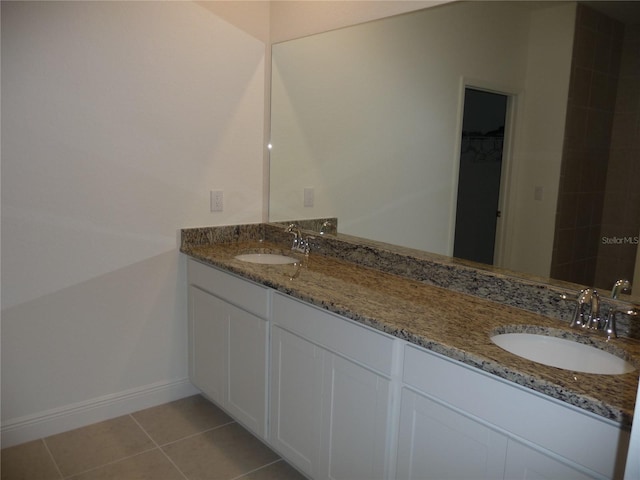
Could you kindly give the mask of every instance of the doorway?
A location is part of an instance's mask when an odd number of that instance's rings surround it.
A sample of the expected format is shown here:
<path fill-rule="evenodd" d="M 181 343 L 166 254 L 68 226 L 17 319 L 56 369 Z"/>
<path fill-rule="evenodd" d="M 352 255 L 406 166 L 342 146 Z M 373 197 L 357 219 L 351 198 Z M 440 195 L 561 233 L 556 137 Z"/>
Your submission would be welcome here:
<path fill-rule="evenodd" d="M 460 258 L 493 265 L 495 253 L 497 224 L 501 214 L 499 207 L 508 99 L 508 95 L 467 87 L 465 90 L 461 142 L 453 256 Z"/>

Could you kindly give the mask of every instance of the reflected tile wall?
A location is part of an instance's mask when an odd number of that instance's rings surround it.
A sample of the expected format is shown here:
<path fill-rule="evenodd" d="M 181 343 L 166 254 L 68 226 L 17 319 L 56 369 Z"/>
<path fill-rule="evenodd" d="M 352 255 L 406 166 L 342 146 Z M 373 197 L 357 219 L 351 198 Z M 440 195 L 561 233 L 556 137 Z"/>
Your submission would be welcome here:
<path fill-rule="evenodd" d="M 595 279 L 595 283 L 609 288 L 619 278 L 633 279 L 635 260 L 638 249 L 638 236 L 640 232 L 640 25 L 625 27 L 615 111 L 614 115 L 608 173 L 605 194 L 601 233 Z"/>

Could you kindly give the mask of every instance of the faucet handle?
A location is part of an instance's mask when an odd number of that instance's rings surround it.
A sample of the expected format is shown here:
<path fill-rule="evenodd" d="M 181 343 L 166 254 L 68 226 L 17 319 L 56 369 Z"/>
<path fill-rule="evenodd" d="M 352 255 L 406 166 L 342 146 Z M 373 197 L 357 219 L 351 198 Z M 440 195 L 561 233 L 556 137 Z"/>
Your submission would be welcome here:
<path fill-rule="evenodd" d="M 597 329 L 599 330 L 603 328 L 602 320 L 600 316 L 600 298 L 598 293 L 596 289 L 593 289 L 591 296 L 591 307 L 589 315 L 589 322 L 587 326 L 588 328 Z"/>
<path fill-rule="evenodd" d="M 608 339 L 612 338 L 617 338 L 616 321 L 616 313 L 622 313 L 622 314 L 636 317 L 640 316 L 640 310 L 634 306 L 629 307 L 615 307 L 610 310 L 607 319 L 606 323 L 604 328 Z"/>
<path fill-rule="evenodd" d="M 576 299 L 576 304 L 573 317 L 569 327 L 573 328 L 578 327 L 583 327 L 587 325 L 588 321 L 585 321 L 585 315 L 584 306 L 586 302 L 591 300 L 592 291 L 589 287 L 581 290 Z"/>

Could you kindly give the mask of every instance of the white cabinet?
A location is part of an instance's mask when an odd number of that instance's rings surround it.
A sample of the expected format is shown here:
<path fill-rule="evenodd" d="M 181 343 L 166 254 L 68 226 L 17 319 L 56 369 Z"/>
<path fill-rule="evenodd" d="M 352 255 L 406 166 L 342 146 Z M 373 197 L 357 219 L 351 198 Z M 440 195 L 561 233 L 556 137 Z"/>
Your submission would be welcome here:
<path fill-rule="evenodd" d="M 259 436 L 265 437 L 267 429 L 267 367 L 268 321 L 253 313 L 261 314 L 266 317 L 268 310 L 268 290 L 196 262 L 190 261 L 188 265 L 189 289 L 189 373 L 191 381 L 209 398 L 215 402 L 246 427 Z M 232 291 L 225 290 L 235 282 L 239 282 Z M 218 298 L 216 292 L 222 292 L 227 298 Z M 239 307 L 228 301 L 228 297 L 237 303 Z"/>
<path fill-rule="evenodd" d="M 242 424 L 264 440 L 294 466 L 313 479 L 357 480 L 398 479 L 549 479 L 620 478 L 624 469 L 629 432 L 614 422 L 517 385 L 487 373 L 217 269 L 189 260 L 189 371 L 192 382 Z"/>
<path fill-rule="evenodd" d="M 477 480 L 495 480 L 503 477 L 507 446 L 507 438 L 490 428 L 423 395 L 408 389 L 403 389 L 398 447 L 397 468 L 397 479 L 428 480 L 460 480 L 464 479 Z"/>
<path fill-rule="evenodd" d="M 220 367 L 225 365 L 227 354 L 226 329 L 227 327 L 226 304 L 218 298 L 193 286 L 189 286 L 189 334 L 190 344 L 189 373 L 191 382 L 203 392 L 209 398 L 219 404 L 224 403 L 227 372 L 225 368 Z"/>
<path fill-rule="evenodd" d="M 519 479 L 619 478 L 623 470 L 629 433 L 611 421 L 489 375 L 448 358 L 411 346 L 406 346 L 404 360 L 402 402 L 397 468 L 398 478 L 494 478 Z"/>
<path fill-rule="evenodd" d="M 267 395 L 267 326 L 267 321 L 242 310 L 228 305 L 228 331 L 227 374 L 225 407 L 231 414 L 252 431 L 263 437 L 266 436 Z"/>
<path fill-rule="evenodd" d="M 389 457 L 388 430 L 390 381 L 387 376 L 371 367 L 370 362 L 380 366 L 380 357 L 386 358 L 386 370 L 391 368 L 392 339 L 351 323 L 346 320 L 280 295 L 274 295 L 271 348 L 271 421 L 270 440 L 274 448 L 306 474 L 315 479 L 372 480 L 385 478 Z M 377 352 L 370 347 L 380 346 L 381 350 Z"/>
<path fill-rule="evenodd" d="M 387 426 L 389 406 L 389 380 L 340 356 L 326 352 L 324 357 L 323 410 L 320 474 L 319 478 L 365 480 L 385 478 Z"/>
<path fill-rule="evenodd" d="M 281 328 L 273 327 L 271 341 L 271 411 L 270 441 L 274 448 L 303 472 L 312 477 L 317 473 L 320 453 L 322 410 L 321 408 L 323 351 L 317 346 Z"/>
<path fill-rule="evenodd" d="M 597 478 L 595 475 L 585 473 L 551 456 L 545 454 L 538 450 L 509 439 L 508 452 L 504 476 L 505 479 L 518 479 L 555 480 L 559 479 L 568 480 L 583 480 Z"/>
<path fill-rule="evenodd" d="M 403 389 L 397 463 L 397 479 L 428 480 L 463 480 L 523 479 L 552 480 L 587 479 L 600 478 L 596 473 L 589 474 L 568 464 L 568 460 L 560 460 L 544 453 L 540 450 L 523 444 L 494 429 L 484 423 L 409 389 Z"/>

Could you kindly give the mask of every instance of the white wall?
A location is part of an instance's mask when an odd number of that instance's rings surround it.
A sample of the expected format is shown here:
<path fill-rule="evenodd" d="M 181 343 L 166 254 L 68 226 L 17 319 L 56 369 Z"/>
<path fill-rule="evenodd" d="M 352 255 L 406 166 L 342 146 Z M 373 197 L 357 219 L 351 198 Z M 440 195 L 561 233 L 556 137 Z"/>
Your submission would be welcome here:
<path fill-rule="evenodd" d="M 270 27 L 269 38 L 272 45 L 277 43 L 386 17 L 447 3 L 453 0 L 314 0 L 292 1 L 270 0 Z M 266 123 L 265 138 L 270 139 L 271 105 L 271 48 L 267 53 L 267 75 L 265 81 L 265 87 L 267 94 L 265 104 Z M 269 175 L 265 175 L 264 182 L 264 194 L 263 217 L 264 221 L 269 221 L 270 185 Z M 265 170 L 269 172 L 270 162 L 267 154 L 265 164 Z"/>
<path fill-rule="evenodd" d="M 552 131 L 558 125 L 540 113 L 566 109 L 566 88 L 568 84 L 568 67 L 556 69 L 556 58 L 567 51 L 570 57 L 572 22 L 566 23 L 567 14 L 544 34 L 563 44 L 554 46 L 551 62 L 534 45 L 542 36 L 538 18 L 516 2 L 471 2 L 438 7 L 393 19 L 325 33 L 274 46 L 274 84 L 272 88 L 272 130 L 270 218 L 280 220 L 309 217 L 337 216 L 342 232 L 448 255 L 452 253 L 463 79 L 473 85 L 518 95 L 517 130 L 532 129 L 537 133 L 533 139 L 521 134 L 514 145 L 514 165 L 527 161 L 540 164 L 540 168 L 514 168 L 515 185 L 511 194 L 533 191 L 533 180 L 546 187 L 547 199 L 540 222 L 555 222 L 554 180 L 538 178 L 559 168 L 561 145 L 537 134 Z M 510 217 L 515 221 L 508 228 L 524 228 L 531 242 L 527 213 Z M 315 206 L 303 208 L 302 193 L 306 186 L 315 188 Z M 554 96 L 535 95 L 550 85 Z M 572 10 L 570 5 L 552 6 L 556 9 Z"/>
<path fill-rule="evenodd" d="M 234 7 L 225 4 L 222 18 L 205 5 L 187 2 L 2 2 L 2 427 L 4 446 L 190 393 L 187 377 L 185 267 L 178 250 L 178 229 L 185 227 L 261 221 L 262 212 L 265 48 L 269 6 L 264 2 L 242 2 L 243 13 L 228 22 Z M 210 189 L 224 189 L 226 210 L 218 215 L 209 212 Z"/>
<path fill-rule="evenodd" d="M 520 125 L 517 133 L 515 151 L 514 179 L 505 211 L 510 225 L 505 266 L 513 270 L 548 277 L 550 273 L 555 227 L 557 203 L 564 136 L 576 10 L 576 4 L 571 2 L 554 5 L 549 2 L 547 7 L 532 12 L 527 53 L 527 73 L 516 120 Z M 536 187 L 542 187 L 543 195 L 542 200 L 535 200 L 534 193 Z"/>

